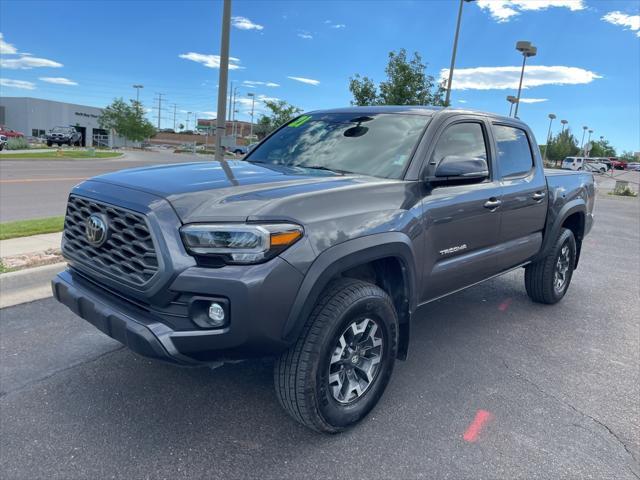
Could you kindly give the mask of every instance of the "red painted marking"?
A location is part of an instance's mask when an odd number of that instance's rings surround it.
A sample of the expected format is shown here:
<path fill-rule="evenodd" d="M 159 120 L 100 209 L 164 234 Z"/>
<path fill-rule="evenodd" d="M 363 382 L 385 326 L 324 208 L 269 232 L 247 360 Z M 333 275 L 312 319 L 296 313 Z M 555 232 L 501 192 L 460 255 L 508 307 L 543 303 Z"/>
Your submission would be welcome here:
<path fill-rule="evenodd" d="M 469 427 L 468 427 L 463 436 L 463 439 L 468 442 L 475 442 L 484 424 L 492 418 L 492 414 L 485 410 L 478 410 L 473 421 Z"/>
<path fill-rule="evenodd" d="M 512 301 L 512 299 L 510 298 L 508 298 L 501 303 L 498 308 L 499 310 L 504 312 L 505 311 L 508 309 Z"/>

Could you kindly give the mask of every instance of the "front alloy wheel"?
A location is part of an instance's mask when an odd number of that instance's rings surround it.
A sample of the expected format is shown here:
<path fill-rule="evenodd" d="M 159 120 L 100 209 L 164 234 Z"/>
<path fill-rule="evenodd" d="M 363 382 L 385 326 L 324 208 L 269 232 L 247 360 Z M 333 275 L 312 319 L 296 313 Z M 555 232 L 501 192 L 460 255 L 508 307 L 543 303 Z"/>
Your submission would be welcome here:
<path fill-rule="evenodd" d="M 329 367 L 329 385 L 334 399 L 341 404 L 347 404 L 359 398 L 367 391 L 374 381 L 379 371 L 383 348 L 383 339 L 382 334 L 376 322 L 370 318 L 366 318 L 361 321 L 353 321 L 341 335 L 331 356 Z"/>

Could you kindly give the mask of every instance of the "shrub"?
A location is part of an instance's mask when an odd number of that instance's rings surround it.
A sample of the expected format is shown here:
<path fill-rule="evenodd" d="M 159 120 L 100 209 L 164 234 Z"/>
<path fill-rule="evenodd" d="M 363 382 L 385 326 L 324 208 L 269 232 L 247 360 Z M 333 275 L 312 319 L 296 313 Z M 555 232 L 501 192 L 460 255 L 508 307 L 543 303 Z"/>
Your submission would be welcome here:
<path fill-rule="evenodd" d="M 17 137 L 15 138 L 11 138 L 7 140 L 7 142 L 6 146 L 7 150 L 19 150 L 26 149 L 30 148 L 28 143 L 24 137 Z"/>

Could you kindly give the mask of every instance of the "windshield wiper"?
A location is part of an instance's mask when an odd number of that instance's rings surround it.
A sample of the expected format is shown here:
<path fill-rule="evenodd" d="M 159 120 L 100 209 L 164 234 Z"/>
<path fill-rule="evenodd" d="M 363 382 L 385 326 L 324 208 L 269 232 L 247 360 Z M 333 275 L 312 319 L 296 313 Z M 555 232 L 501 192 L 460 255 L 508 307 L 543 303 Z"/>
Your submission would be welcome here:
<path fill-rule="evenodd" d="M 321 165 L 296 165 L 296 167 L 299 167 L 307 169 L 321 170 L 328 171 L 342 175 L 348 174 L 352 172 L 331 168 Z"/>

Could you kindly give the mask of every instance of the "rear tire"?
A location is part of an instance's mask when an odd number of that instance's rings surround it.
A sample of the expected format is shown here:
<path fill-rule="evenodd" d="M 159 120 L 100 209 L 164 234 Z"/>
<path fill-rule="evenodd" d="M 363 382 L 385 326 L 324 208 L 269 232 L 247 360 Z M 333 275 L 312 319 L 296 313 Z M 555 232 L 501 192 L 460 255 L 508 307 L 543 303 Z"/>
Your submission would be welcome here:
<path fill-rule="evenodd" d="M 548 255 L 541 259 L 528 265 L 525 269 L 525 285 L 527 293 L 534 302 L 548 304 L 554 304 L 560 301 L 565 295 L 571 281 L 576 259 L 576 245 L 575 238 L 571 230 L 563 228 Z"/>
<path fill-rule="evenodd" d="M 277 396 L 284 409 L 298 422 L 318 432 L 337 433 L 360 421 L 374 408 L 384 391 L 392 373 L 398 346 L 398 318 L 393 304 L 387 293 L 375 285 L 354 279 L 339 279 L 330 284 L 318 300 L 296 343 L 275 362 L 274 376 Z"/>

